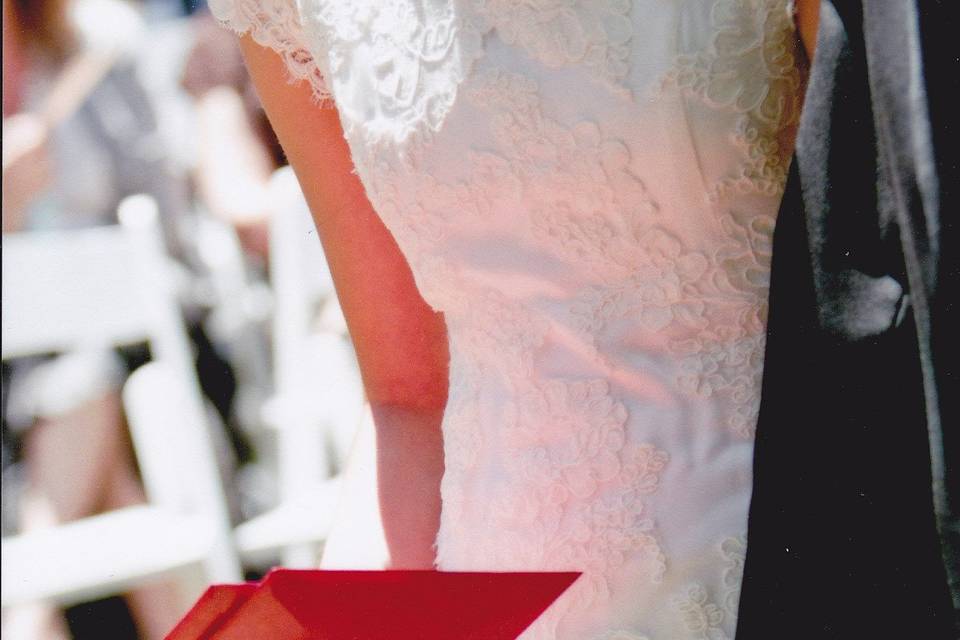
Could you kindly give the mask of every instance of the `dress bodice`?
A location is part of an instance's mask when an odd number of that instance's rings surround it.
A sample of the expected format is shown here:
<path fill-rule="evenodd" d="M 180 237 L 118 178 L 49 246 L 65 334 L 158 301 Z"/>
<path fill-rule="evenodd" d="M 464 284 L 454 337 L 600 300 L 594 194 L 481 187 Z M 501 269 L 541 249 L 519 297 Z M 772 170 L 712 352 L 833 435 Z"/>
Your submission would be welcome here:
<path fill-rule="evenodd" d="M 404 252 L 424 299 L 446 317 L 451 352 L 449 401 L 444 419 L 445 470 L 437 565 L 456 570 L 580 570 L 585 574 L 522 638 L 637 640 L 732 637 L 744 548 L 754 427 L 762 362 L 771 236 L 799 112 L 802 83 L 787 0 L 411 0 L 338 2 L 317 0 L 220 0 L 210 4 L 220 19 L 282 53 L 293 77 L 311 82 L 318 100 L 335 103 L 367 195 Z"/>

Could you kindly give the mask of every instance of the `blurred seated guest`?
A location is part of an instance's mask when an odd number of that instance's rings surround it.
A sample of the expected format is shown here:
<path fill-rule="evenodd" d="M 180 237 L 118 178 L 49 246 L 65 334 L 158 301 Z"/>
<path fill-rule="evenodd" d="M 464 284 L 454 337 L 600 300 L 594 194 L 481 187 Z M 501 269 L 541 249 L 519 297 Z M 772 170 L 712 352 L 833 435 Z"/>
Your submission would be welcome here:
<path fill-rule="evenodd" d="M 248 255 L 265 261 L 268 250 L 267 232 L 270 204 L 267 192 L 270 177 L 277 168 L 286 165 L 286 160 L 263 110 L 243 62 L 241 51 L 234 37 L 220 27 L 208 13 L 202 11 L 193 18 L 195 26 L 195 43 L 186 60 L 181 83 L 183 87 L 196 101 L 199 137 L 195 181 L 200 201 L 213 215 L 234 227 Z"/>
<path fill-rule="evenodd" d="M 136 39 L 128 32 L 139 27 L 134 11 L 117 0 L 79 3 L 87 10 L 74 10 L 68 0 L 4 0 L 13 26 L 4 29 L 4 160 L 4 198 L 4 231 L 83 227 L 116 222 L 116 207 L 123 198 L 134 193 L 150 193 L 159 203 L 170 249 L 179 249 L 175 224 L 184 207 L 183 191 L 170 174 L 159 138 L 153 108 L 137 77 L 132 60 L 124 54 L 124 44 Z M 47 167 L 49 183 L 14 180 L 11 171 L 18 172 L 25 165 L 34 167 L 28 171 L 37 175 L 37 166 Z M 103 24 L 119 24 L 129 33 L 103 33 Z M 94 20 L 89 11 L 110 12 Z M 78 30 L 75 23 L 90 24 L 90 28 Z"/>
<path fill-rule="evenodd" d="M 146 192 L 158 200 L 170 249 L 177 251 L 176 219 L 183 209 L 179 189 L 166 170 L 164 153 L 158 142 L 153 112 L 120 41 L 103 35 L 135 36 L 136 13 L 124 4 L 100 0 L 73 5 L 66 0 L 4 0 L 3 169 L 3 233 L 49 229 L 69 229 L 116 223 L 116 207 L 125 196 Z M 20 529 L 27 530 L 69 521 L 144 500 L 124 423 L 118 390 L 127 366 L 113 352 L 92 352 L 14 360 L 5 371 L 4 422 L 19 438 L 26 481 L 20 505 Z M 128 596 L 131 611 L 143 638 L 162 638 L 179 614 L 173 591 L 164 586 L 146 587 Z M 8 612 L 3 619 L 3 638 L 68 638 L 64 623 L 52 608 L 39 606 Z"/>

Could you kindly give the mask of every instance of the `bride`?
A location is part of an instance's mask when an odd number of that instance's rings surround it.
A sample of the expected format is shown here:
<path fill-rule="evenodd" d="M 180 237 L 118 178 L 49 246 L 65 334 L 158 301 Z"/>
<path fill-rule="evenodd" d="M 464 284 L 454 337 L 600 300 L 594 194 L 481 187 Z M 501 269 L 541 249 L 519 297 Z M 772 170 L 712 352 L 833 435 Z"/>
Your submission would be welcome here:
<path fill-rule="evenodd" d="M 804 56 L 794 29 L 797 20 L 806 41 L 815 26 L 817 3 L 780 0 L 297 0 L 210 0 L 214 15 L 241 35 L 247 61 L 269 116 L 310 203 L 354 342 L 376 424 L 381 510 L 393 567 L 457 570 L 578 570 L 584 575 L 521 637 L 624 640 L 732 637 L 734 631 L 751 483 L 752 444 L 762 362 L 771 235 L 787 170 L 802 97 Z"/>

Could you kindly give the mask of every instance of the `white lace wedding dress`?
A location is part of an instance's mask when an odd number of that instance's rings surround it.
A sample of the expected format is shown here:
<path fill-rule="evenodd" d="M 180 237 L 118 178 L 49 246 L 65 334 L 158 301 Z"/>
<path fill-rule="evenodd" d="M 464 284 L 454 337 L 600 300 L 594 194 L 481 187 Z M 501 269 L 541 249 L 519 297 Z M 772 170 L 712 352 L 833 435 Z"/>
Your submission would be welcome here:
<path fill-rule="evenodd" d="M 437 565 L 447 570 L 579 570 L 585 573 L 521 638 L 585 640 L 729 639 L 734 631 L 751 483 L 752 436 L 758 404 L 772 229 L 789 161 L 790 141 L 798 118 L 802 81 L 787 0 L 292 0 L 210 0 L 218 19 L 281 53 L 293 76 L 311 83 L 319 100 L 335 103 L 367 194 L 405 253 L 425 300 L 446 317 L 451 351 L 449 401 L 443 425 L 446 461 Z"/>

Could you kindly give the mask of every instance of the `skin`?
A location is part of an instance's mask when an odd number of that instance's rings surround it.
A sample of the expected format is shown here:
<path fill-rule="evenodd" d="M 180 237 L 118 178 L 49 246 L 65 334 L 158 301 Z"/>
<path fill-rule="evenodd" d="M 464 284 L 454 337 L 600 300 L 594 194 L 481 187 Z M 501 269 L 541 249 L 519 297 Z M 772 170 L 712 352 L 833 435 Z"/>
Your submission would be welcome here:
<path fill-rule="evenodd" d="M 809 60 L 812 61 L 816 46 L 816 38 L 819 19 L 820 4 L 820 0 L 796 0 L 795 5 L 795 20 L 800 37 Z"/>
<path fill-rule="evenodd" d="M 3 119 L 2 204 L 2 229 L 4 234 L 21 230 L 27 208 L 36 196 L 49 186 L 52 178 L 52 171 L 48 141 L 49 129 L 42 119 L 32 114 L 22 113 Z"/>
<path fill-rule="evenodd" d="M 410 269 L 393 238 L 374 211 L 356 174 L 336 110 L 318 109 L 306 84 L 289 84 L 281 58 L 244 37 L 240 43 L 264 107 L 291 164 L 297 174 L 314 217 L 358 357 L 366 392 L 376 424 L 379 492 L 381 512 L 392 568 L 432 568 L 435 556 L 433 548 L 440 517 L 440 480 L 444 470 L 440 426 L 447 395 L 447 339 L 444 319 L 424 302 L 416 287 Z"/>
<path fill-rule="evenodd" d="M 317 107 L 306 84 L 290 84 L 281 58 L 244 36 L 241 45 L 260 98 L 310 205 L 357 353 L 366 390 L 376 424 L 380 506 L 392 568 L 431 568 L 435 561 L 434 543 L 440 519 L 440 481 L 443 471 L 441 422 L 447 395 L 448 341 L 442 316 L 433 312 L 420 296 L 408 266 L 395 241 L 372 208 L 354 169 L 336 110 Z M 798 0 L 796 18 L 808 56 L 812 58 L 820 0 Z"/>
<path fill-rule="evenodd" d="M 269 210 L 268 183 L 274 167 L 265 148 L 257 137 L 245 113 L 242 98 L 233 87 L 220 85 L 204 93 L 196 102 L 199 132 L 197 182 L 202 199 L 213 215 L 234 227 L 242 244 L 247 251 L 266 259 L 268 252 L 267 217 Z"/>

